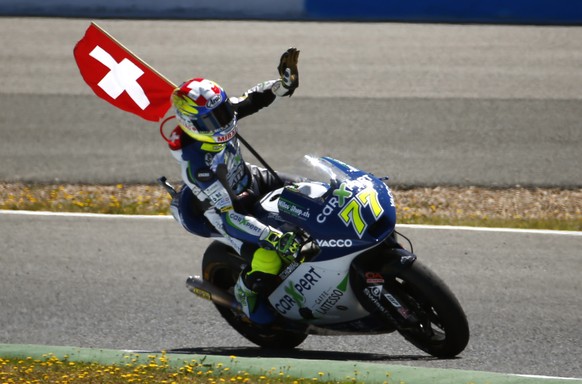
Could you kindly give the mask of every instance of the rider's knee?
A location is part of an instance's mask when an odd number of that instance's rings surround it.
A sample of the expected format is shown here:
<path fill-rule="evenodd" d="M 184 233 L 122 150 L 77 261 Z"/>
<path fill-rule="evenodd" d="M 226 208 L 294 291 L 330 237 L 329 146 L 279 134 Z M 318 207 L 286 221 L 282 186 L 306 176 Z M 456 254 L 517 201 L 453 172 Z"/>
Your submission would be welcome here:
<path fill-rule="evenodd" d="M 275 251 L 262 248 L 258 248 L 254 253 L 253 258 L 251 264 L 251 272 L 260 272 L 272 275 L 278 274 L 281 268 L 282 264 L 281 259 Z"/>
<path fill-rule="evenodd" d="M 202 210 L 200 207 L 200 201 L 195 197 L 190 189 L 185 185 L 181 190 L 172 200 L 170 208 L 173 217 L 177 221 L 188 231 L 199 236 L 206 237 L 211 237 L 213 233 L 212 229 L 204 215 Z"/>

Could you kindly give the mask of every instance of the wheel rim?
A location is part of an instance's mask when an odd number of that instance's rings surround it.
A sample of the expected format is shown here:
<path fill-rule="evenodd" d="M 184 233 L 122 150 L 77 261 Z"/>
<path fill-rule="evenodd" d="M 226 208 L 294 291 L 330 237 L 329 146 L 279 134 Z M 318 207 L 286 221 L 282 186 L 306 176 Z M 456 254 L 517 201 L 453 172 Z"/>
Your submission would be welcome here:
<path fill-rule="evenodd" d="M 412 334 L 420 337 L 432 343 L 443 343 L 446 339 L 446 330 L 438 313 L 434 307 L 429 304 L 422 293 L 418 292 L 409 284 L 401 280 L 400 285 L 402 293 L 408 307 L 420 318 L 419 322 L 415 328 L 411 328 L 408 332 Z"/>

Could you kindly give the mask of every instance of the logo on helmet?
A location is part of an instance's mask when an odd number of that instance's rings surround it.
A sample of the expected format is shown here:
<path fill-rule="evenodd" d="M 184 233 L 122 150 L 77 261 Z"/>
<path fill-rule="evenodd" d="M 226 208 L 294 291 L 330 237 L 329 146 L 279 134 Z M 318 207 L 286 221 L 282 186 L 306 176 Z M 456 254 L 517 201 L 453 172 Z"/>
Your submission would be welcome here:
<path fill-rule="evenodd" d="M 216 141 L 220 143 L 223 143 L 231 140 L 237 134 L 236 129 L 232 129 L 231 131 L 224 135 L 216 137 Z"/>
<path fill-rule="evenodd" d="M 220 93 L 213 96 L 207 101 L 206 106 L 207 107 L 211 109 L 215 108 L 222 100 L 222 97 Z"/>

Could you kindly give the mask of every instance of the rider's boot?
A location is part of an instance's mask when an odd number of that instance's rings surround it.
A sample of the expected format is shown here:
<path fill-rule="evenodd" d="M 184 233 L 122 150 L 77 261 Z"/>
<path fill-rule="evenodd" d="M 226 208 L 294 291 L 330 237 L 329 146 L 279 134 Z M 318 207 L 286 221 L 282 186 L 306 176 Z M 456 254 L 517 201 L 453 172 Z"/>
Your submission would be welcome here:
<path fill-rule="evenodd" d="M 272 323 L 275 319 L 275 317 L 268 305 L 266 296 L 254 290 L 250 289 L 245 281 L 244 271 L 239 277 L 234 287 L 234 292 L 235 298 L 241 306 L 243 312 L 252 322 L 264 325 Z"/>
<path fill-rule="evenodd" d="M 243 311 L 250 320 L 258 324 L 269 324 L 275 320 L 275 315 L 271 310 L 267 300 L 267 295 L 274 287 L 277 274 L 281 267 L 281 261 L 276 252 L 259 248 L 254 253 L 251 267 L 244 270 L 240 275 L 234 287 L 234 292 L 235 298 L 241 305 Z"/>
<path fill-rule="evenodd" d="M 235 298 L 241 306 L 244 313 L 250 318 L 250 314 L 255 310 L 257 299 L 258 294 L 254 291 L 249 288 L 245 283 L 244 278 L 245 273 L 243 272 L 239 277 L 234 287 L 234 294 Z"/>

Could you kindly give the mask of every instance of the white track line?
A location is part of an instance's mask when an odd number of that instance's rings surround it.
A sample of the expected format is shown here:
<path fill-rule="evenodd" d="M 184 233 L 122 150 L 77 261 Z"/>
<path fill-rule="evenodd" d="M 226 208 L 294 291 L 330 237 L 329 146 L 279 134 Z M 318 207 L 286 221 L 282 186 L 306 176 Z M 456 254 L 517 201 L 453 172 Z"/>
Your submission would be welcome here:
<path fill-rule="evenodd" d="M 578 381 L 582 380 L 582 378 L 559 377 L 555 376 L 532 375 L 522 374 L 508 374 L 511 376 L 515 376 L 527 378 L 543 379 L 560 380 L 567 380 Z"/>
<path fill-rule="evenodd" d="M 549 230 L 527 229 L 500 228 L 459 226 L 402 224 L 397 224 L 397 227 L 408 228 L 426 229 L 445 230 L 491 232 L 503 232 L 512 233 L 535 234 L 561 235 L 574 236 L 582 236 L 582 231 L 567 231 Z M 0 214 L 11 215 L 49 216 L 68 217 L 109 218 L 114 218 L 156 220 L 166 220 L 173 218 L 169 215 L 133 215 L 111 214 L 80 213 L 64 212 L 34 211 L 0 210 Z"/>
<path fill-rule="evenodd" d="M 429 225 L 397 224 L 397 227 L 428 229 L 453 230 L 475 231 L 488 232 L 502 232 L 517 233 L 540 234 L 563 235 L 578 236 L 582 236 L 582 231 L 567 231 L 553 230 L 531 229 L 498 228 L 488 227 L 469 227 L 465 226 Z"/>
<path fill-rule="evenodd" d="M 138 215 L 116 214 L 107 214 L 85 213 L 63 212 L 38 211 L 0 210 L 0 214 L 15 215 L 46 216 L 69 217 L 78 217 L 101 218 L 110 218 L 114 219 L 116 218 L 139 219 L 171 219 L 173 216 L 165 215 Z"/>

